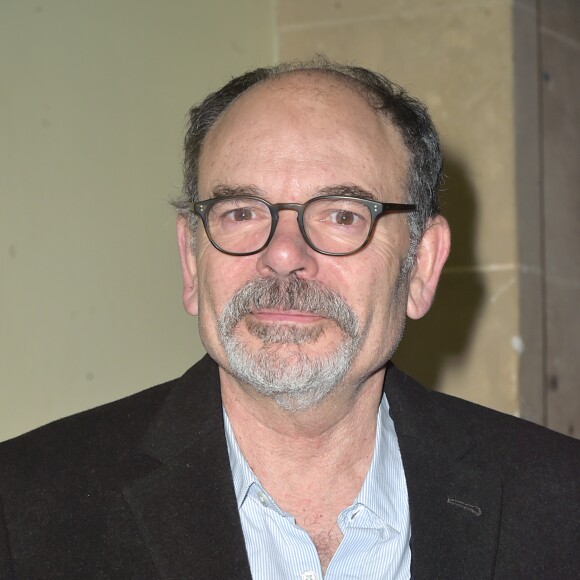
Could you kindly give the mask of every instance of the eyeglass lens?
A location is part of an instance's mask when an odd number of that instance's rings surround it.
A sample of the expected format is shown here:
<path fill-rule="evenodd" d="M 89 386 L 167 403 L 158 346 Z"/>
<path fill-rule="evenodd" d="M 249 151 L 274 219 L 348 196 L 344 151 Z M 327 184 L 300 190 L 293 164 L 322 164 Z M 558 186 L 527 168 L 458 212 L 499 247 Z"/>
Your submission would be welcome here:
<path fill-rule="evenodd" d="M 372 224 L 371 214 L 367 206 L 354 200 L 344 199 L 330 199 L 321 198 L 312 201 L 304 207 L 303 221 L 305 233 L 311 244 L 320 251 L 332 253 L 342 253 L 355 251 L 365 243 Z M 222 199 L 211 207 L 207 219 L 209 234 L 217 245 L 225 251 L 235 253 L 248 253 L 260 249 L 267 242 L 271 229 L 272 217 L 268 205 L 257 199 L 240 197 Z"/>

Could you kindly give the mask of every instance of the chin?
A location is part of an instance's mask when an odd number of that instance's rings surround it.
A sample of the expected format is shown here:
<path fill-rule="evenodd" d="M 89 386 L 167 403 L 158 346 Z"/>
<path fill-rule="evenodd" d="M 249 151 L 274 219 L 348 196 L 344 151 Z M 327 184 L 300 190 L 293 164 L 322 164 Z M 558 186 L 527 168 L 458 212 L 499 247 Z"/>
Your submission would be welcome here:
<path fill-rule="evenodd" d="M 321 334 L 313 341 L 283 341 L 280 335 L 277 340 L 262 341 L 253 336 L 249 342 L 239 338 L 236 333 L 222 338 L 222 343 L 228 364 L 229 373 L 242 383 L 254 389 L 257 393 L 272 398 L 279 406 L 288 411 L 304 410 L 317 405 L 334 391 L 351 368 L 360 346 L 360 337 L 345 337 L 333 348 L 323 347 L 320 343 Z M 287 333 L 290 329 L 285 324 L 283 329 L 278 328 L 277 332 Z M 296 327 L 290 331 L 296 339 Z"/>

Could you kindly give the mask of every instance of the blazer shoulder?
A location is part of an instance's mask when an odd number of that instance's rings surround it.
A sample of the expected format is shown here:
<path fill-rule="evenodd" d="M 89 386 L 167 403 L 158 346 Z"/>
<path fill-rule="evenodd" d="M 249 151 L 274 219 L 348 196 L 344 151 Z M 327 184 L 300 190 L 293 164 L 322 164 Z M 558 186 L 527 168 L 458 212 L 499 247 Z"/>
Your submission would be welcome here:
<path fill-rule="evenodd" d="M 428 389 L 407 375 L 392 367 L 387 374 L 386 391 L 390 403 L 392 397 L 404 430 L 420 434 L 424 426 L 432 434 L 439 436 L 443 440 L 451 434 L 461 433 L 470 438 L 478 453 L 507 472 L 515 471 L 547 474 L 560 472 L 561 477 L 569 477 L 577 480 L 580 467 L 580 441 L 523 419 L 503 413 L 457 397 Z"/>
<path fill-rule="evenodd" d="M 202 399 L 198 406 L 203 409 L 206 400 L 205 389 L 196 389 L 195 385 L 201 382 L 207 383 L 216 373 L 214 363 L 206 356 L 178 378 L 144 390 L 118 400 L 55 421 L 0 444 L 0 490 L 11 474 L 16 478 L 37 473 L 41 480 L 56 474 L 62 475 L 103 470 L 110 472 L 117 467 L 126 472 L 130 466 L 144 462 L 142 444 L 148 431 L 166 407 L 166 401 L 176 399 L 180 401 Z M 200 419 L 188 415 L 187 422 Z M 185 412 L 179 403 L 180 408 L 175 412 Z M 173 416 L 167 420 L 174 420 Z"/>
<path fill-rule="evenodd" d="M 502 447 L 509 449 L 518 454 L 531 455 L 538 454 L 542 455 L 562 452 L 566 454 L 571 453 L 575 459 L 580 458 L 580 441 L 530 421 L 443 393 L 433 392 L 432 396 L 463 421 L 469 430 L 480 440 L 485 440 L 493 444 L 502 443 Z"/>
<path fill-rule="evenodd" d="M 71 477 L 73 473 L 101 469 L 121 463 L 130 452 L 137 447 L 145 430 L 169 393 L 179 380 L 177 379 L 145 390 L 121 399 L 60 419 L 4 442 L 0 444 L 0 490 L 6 485 L 18 485 L 24 481 L 32 483 L 35 477 L 39 481 L 59 475 L 64 478 Z"/>
<path fill-rule="evenodd" d="M 213 375 L 211 365 L 194 366 L 180 378 L 105 405 L 62 419 L 0 444 L 0 577 L 11 577 L 5 568 L 13 565 L 18 577 L 36 577 L 41 569 L 43 578 L 93 577 L 94 571 L 104 569 L 104 577 L 128 577 L 151 578 L 151 555 L 143 538 L 139 517 L 131 502 L 148 483 L 159 477 L 172 479 L 176 465 L 181 466 L 175 444 L 164 454 L 158 451 L 170 441 L 185 439 L 191 449 L 198 450 L 200 424 L 204 425 L 207 395 Z M 170 498 L 174 487 L 161 485 L 156 487 L 155 503 L 166 492 Z M 216 417 L 220 418 L 219 391 L 212 396 L 216 401 Z M 193 483 L 187 491 L 193 494 L 196 488 Z M 191 409 L 201 409 L 197 416 Z M 183 425 L 190 429 L 184 433 Z"/>

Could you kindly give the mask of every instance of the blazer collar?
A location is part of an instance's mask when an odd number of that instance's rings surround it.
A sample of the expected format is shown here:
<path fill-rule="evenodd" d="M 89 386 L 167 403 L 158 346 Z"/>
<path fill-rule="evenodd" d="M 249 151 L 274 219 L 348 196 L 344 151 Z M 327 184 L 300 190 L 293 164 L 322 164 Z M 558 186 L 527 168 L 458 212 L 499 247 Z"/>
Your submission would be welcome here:
<path fill-rule="evenodd" d="M 142 451 L 160 461 L 160 465 L 148 474 L 125 488 L 124 495 L 152 555 L 159 577 L 164 579 L 191 578 L 228 578 L 251 579 L 250 570 L 238 512 L 225 440 L 217 365 L 206 356 L 183 376 L 169 393 L 162 407 L 143 440 Z"/>
<path fill-rule="evenodd" d="M 478 451 L 477 444 L 464 420 L 445 404 L 446 398 L 432 393 L 390 365 L 385 382 L 385 389 L 398 438 L 408 490 L 411 519 L 412 578 L 455 578 L 488 579 L 493 577 L 498 542 L 502 491 L 501 479 L 492 466 L 486 465 Z"/>

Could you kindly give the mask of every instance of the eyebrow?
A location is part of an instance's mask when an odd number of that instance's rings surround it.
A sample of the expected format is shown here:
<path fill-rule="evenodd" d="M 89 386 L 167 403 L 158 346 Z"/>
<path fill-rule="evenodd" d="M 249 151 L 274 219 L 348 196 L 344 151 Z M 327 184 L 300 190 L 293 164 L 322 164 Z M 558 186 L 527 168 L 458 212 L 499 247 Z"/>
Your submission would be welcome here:
<path fill-rule="evenodd" d="M 325 186 L 317 190 L 314 197 L 318 197 L 330 195 L 337 196 L 354 197 L 374 201 L 378 201 L 377 195 L 361 187 L 351 184 L 338 184 Z M 223 197 L 246 196 L 265 197 L 265 192 L 256 186 L 252 185 L 246 185 L 232 186 L 224 184 L 218 184 L 212 190 L 212 197 Z"/>
<path fill-rule="evenodd" d="M 219 184 L 212 188 L 212 197 L 223 197 L 246 196 L 264 197 L 264 191 L 253 185 L 230 186 L 223 184 Z"/>
<path fill-rule="evenodd" d="M 325 186 L 317 191 L 317 196 L 326 196 L 326 195 L 355 197 L 372 201 L 378 201 L 377 195 L 361 187 L 351 184 L 340 184 L 336 185 Z"/>

